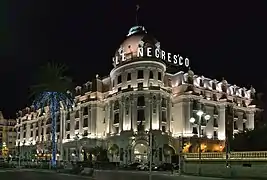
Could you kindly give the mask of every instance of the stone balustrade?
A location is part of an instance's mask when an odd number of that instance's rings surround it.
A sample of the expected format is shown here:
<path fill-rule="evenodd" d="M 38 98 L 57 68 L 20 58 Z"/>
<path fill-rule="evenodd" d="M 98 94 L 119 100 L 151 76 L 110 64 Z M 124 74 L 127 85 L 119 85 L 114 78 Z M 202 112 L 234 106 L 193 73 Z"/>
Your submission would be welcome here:
<path fill-rule="evenodd" d="M 267 151 L 249 151 L 247 152 L 231 152 L 229 155 L 229 159 L 232 160 L 267 160 Z M 205 153 L 201 153 L 201 159 L 204 160 L 221 160 L 226 159 L 226 153 L 224 152 L 203 152 Z M 184 156 L 185 160 L 198 160 L 199 158 L 199 153 L 184 153 Z"/>

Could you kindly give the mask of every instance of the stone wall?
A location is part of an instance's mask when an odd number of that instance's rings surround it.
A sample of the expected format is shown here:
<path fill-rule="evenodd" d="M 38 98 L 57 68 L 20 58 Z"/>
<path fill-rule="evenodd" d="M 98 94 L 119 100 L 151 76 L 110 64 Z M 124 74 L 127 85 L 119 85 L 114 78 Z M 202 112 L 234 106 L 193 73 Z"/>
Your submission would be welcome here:
<path fill-rule="evenodd" d="M 267 170 L 267 163 L 265 166 L 264 164 L 260 165 L 253 165 L 253 163 L 251 167 L 244 167 L 242 164 L 238 165 L 232 165 L 231 168 L 227 168 L 226 169 L 225 164 L 201 164 L 201 175 L 204 176 L 220 177 L 243 178 L 266 178 L 267 180 L 267 173 L 266 168 Z M 184 172 L 187 174 L 198 175 L 198 165 L 197 163 L 195 164 L 185 164 L 184 167 Z"/>

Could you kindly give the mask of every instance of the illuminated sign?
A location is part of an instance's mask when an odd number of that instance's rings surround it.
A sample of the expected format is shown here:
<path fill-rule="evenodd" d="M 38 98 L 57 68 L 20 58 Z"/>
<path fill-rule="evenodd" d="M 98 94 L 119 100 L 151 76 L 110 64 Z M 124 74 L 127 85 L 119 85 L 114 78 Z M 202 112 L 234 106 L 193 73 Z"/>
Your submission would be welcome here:
<path fill-rule="evenodd" d="M 148 57 L 160 59 L 167 62 L 177 66 L 182 66 L 189 67 L 189 59 L 187 58 L 185 58 L 177 54 L 174 54 L 167 52 L 164 51 L 159 48 L 146 47 L 148 48 L 139 47 L 136 53 L 130 53 L 126 54 L 123 50 L 121 50 L 118 56 L 113 57 L 113 62 L 115 67 L 116 66 L 126 61 L 131 61 L 133 56 L 137 58 Z"/>

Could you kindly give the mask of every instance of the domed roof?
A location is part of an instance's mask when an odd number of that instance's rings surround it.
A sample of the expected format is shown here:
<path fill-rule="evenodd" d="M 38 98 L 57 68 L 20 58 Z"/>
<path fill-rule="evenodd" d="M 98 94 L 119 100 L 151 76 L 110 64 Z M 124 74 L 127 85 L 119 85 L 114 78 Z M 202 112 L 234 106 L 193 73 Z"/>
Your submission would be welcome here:
<path fill-rule="evenodd" d="M 115 56 L 117 56 L 123 53 L 127 56 L 128 55 L 131 55 L 131 58 L 135 57 L 137 54 L 138 48 L 149 46 L 154 47 L 159 47 L 160 44 L 159 43 L 155 38 L 147 34 L 147 33 L 144 27 L 142 26 L 133 26 L 129 31 L 127 37 L 116 51 Z M 125 58 L 128 59 L 127 57 Z"/>

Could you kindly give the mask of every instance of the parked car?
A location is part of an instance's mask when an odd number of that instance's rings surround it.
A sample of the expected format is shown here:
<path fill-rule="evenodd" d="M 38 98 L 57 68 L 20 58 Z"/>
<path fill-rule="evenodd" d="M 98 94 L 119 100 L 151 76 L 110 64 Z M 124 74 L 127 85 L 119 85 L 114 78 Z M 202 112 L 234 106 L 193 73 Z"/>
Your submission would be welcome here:
<path fill-rule="evenodd" d="M 149 168 L 150 164 L 148 163 L 144 164 L 142 164 L 137 167 L 138 170 L 144 170 L 145 171 L 149 170 L 150 166 Z M 158 166 L 153 163 L 151 165 L 151 170 L 156 171 L 158 170 Z"/>
<path fill-rule="evenodd" d="M 170 171 L 174 170 L 174 165 L 170 163 L 164 163 L 160 165 L 159 164 L 158 170 L 161 171 Z"/>
<path fill-rule="evenodd" d="M 129 164 L 125 167 L 125 169 L 132 170 L 137 170 L 138 168 L 137 167 L 142 164 L 139 163 L 137 162 Z"/>
<path fill-rule="evenodd" d="M 138 170 L 147 171 L 149 168 L 148 164 L 141 164 L 137 166 L 137 168 Z"/>

